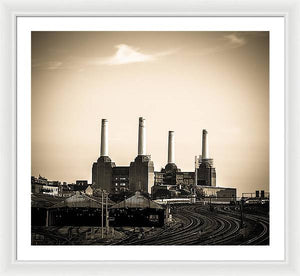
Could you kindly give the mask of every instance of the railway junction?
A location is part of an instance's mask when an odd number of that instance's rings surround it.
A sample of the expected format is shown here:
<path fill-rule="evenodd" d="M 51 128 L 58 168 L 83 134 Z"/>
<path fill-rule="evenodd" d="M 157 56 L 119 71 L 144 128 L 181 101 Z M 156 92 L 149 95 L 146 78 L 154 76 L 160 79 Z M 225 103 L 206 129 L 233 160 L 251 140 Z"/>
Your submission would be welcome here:
<path fill-rule="evenodd" d="M 38 226 L 32 228 L 32 245 L 39 245 L 128 245 L 269 245 L 269 211 L 268 206 L 259 204 L 248 206 L 245 205 L 242 212 L 240 206 L 234 205 L 227 205 L 217 204 L 205 205 L 197 204 L 175 204 L 170 207 L 170 212 L 173 218 L 162 227 L 115 227 L 106 228 L 104 237 L 102 227 L 80 226 L 54 226 L 50 227 Z"/>

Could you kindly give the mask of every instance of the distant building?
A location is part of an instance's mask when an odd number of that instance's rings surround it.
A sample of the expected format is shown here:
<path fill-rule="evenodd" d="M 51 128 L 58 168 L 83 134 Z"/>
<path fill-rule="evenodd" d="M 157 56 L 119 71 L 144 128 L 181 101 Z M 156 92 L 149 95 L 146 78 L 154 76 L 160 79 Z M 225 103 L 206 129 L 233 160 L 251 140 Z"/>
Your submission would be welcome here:
<path fill-rule="evenodd" d="M 33 176 L 31 178 L 31 192 L 34 194 L 44 194 L 53 196 L 57 196 L 59 195 L 61 182 L 57 181 L 48 181 L 48 179 L 39 175 L 39 177 L 37 178 Z"/>
<path fill-rule="evenodd" d="M 59 181 L 48 181 L 46 185 L 51 186 L 59 187 L 61 184 L 61 182 Z"/>
<path fill-rule="evenodd" d="M 195 183 L 195 172 L 182 172 L 183 176 L 183 181 L 185 186 L 193 186 Z"/>
<path fill-rule="evenodd" d="M 197 193 L 197 197 L 207 202 L 217 202 L 222 203 L 235 202 L 236 200 L 236 188 L 219 187 L 209 186 L 202 186 L 198 185 L 196 193 Z"/>
<path fill-rule="evenodd" d="M 162 172 L 154 172 L 154 185 L 156 186 L 163 185 L 164 183 L 164 174 L 166 173 Z"/>
<path fill-rule="evenodd" d="M 48 195 L 54 196 L 58 196 L 59 194 L 59 187 L 55 186 L 43 185 L 42 189 L 41 190 L 42 193 Z"/>
<path fill-rule="evenodd" d="M 93 195 L 93 190 L 91 186 L 92 185 L 88 185 L 88 186 L 85 191 L 85 194 L 91 196 Z"/>
<path fill-rule="evenodd" d="M 88 186 L 88 181 L 86 180 L 76 180 L 76 185 L 81 186 Z"/>
<path fill-rule="evenodd" d="M 160 185 L 156 185 L 152 186 L 151 191 L 151 193 L 152 199 L 156 199 L 171 198 L 172 196 L 172 192 L 170 190 L 171 186 L 170 185 L 158 184 Z"/>

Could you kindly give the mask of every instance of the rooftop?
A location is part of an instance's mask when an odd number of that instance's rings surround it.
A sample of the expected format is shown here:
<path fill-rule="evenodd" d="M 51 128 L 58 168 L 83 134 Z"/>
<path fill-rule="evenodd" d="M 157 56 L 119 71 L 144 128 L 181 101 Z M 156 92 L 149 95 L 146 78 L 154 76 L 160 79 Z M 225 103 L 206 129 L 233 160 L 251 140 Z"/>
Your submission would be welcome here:
<path fill-rule="evenodd" d="M 159 209 L 163 209 L 160 205 L 149 199 L 143 196 L 140 192 L 136 192 L 135 195 L 119 203 L 112 206 L 111 209 L 126 208 L 146 208 Z"/>

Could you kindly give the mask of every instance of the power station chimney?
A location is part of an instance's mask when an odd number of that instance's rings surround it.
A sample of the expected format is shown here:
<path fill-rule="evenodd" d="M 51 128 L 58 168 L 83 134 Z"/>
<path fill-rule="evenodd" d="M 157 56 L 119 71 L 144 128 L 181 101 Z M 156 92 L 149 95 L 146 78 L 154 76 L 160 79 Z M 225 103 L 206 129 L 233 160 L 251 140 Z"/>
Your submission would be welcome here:
<path fill-rule="evenodd" d="M 169 131 L 168 140 L 168 163 L 175 163 L 175 150 L 174 135 L 174 131 Z"/>
<path fill-rule="evenodd" d="M 100 156 L 108 156 L 108 120 L 106 119 L 102 119 L 101 134 L 101 149 Z"/>
<path fill-rule="evenodd" d="M 138 155 L 146 155 L 146 136 L 145 119 L 142 117 L 140 117 L 139 120 L 139 124 L 138 141 Z"/>
<path fill-rule="evenodd" d="M 207 159 L 209 158 L 208 147 L 207 135 L 208 133 L 206 129 L 203 129 L 202 136 L 202 159 Z"/>

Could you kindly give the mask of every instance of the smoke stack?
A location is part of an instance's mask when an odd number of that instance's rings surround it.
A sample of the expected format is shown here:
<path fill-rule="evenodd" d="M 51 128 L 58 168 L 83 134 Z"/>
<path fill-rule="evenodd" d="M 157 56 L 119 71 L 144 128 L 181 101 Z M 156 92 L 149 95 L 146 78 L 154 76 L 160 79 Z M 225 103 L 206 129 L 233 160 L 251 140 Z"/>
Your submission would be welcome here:
<path fill-rule="evenodd" d="M 138 142 L 138 155 L 146 155 L 146 136 L 145 119 L 142 117 L 140 117 L 139 120 L 139 125 Z"/>
<path fill-rule="evenodd" d="M 168 163 L 175 163 L 175 150 L 174 135 L 174 131 L 169 131 L 168 142 Z"/>
<path fill-rule="evenodd" d="M 202 159 L 207 159 L 209 158 L 208 147 L 207 135 L 208 133 L 206 129 L 203 129 L 202 138 Z"/>
<path fill-rule="evenodd" d="M 101 134 L 101 149 L 100 156 L 108 156 L 108 120 L 106 119 L 102 119 Z"/>

